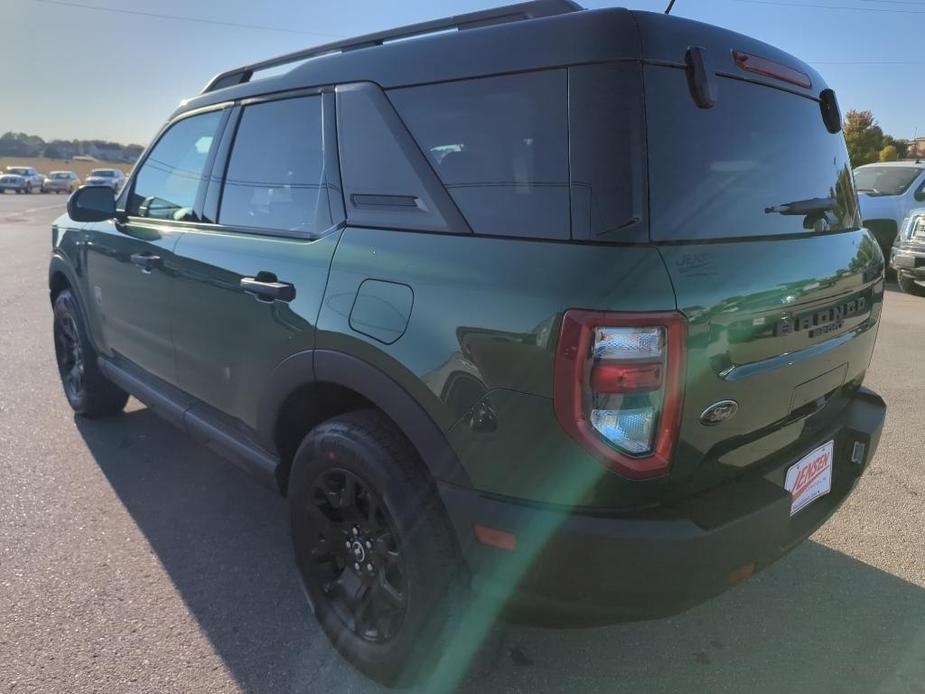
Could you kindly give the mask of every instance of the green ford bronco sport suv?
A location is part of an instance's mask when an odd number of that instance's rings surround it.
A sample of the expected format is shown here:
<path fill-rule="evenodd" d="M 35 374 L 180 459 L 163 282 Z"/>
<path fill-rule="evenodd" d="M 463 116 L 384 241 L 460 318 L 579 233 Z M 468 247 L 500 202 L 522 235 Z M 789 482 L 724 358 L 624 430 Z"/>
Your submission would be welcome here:
<path fill-rule="evenodd" d="M 313 612 L 334 644 L 356 666 L 381 682 L 403 682 L 471 601 L 496 606 L 499 615 L 553 625 L 596 624 L 674 614 L 721 592 L 780 557 L 819 527 L 842 504 L 875 454 L 886 410 L 881 397 L 861 386 L 875 344 L 884 291 L 882 251 L 861 223 L 835 95 L 808 64 L 748 37 L 671 16 L 615 9 L 586 11 L 565 0 L 540 0 L 330 44 L 222 73 L 170 117 L 115 200 L 110 188 L 82 187 L 55 224 L 49 277 L 58 365 L 69 404 L 82 417 L 117 415 L 130 393 L 168 420 L 277 486 L 288 498 L 296 559 Z"/>

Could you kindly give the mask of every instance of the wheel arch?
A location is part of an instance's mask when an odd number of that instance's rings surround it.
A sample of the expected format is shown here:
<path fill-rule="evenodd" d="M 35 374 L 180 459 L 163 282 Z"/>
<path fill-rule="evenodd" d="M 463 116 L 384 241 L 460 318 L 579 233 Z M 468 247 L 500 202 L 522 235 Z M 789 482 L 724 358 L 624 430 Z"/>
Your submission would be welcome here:
<path fill-rule="evenodd" d="M 68 263 L 58 255 L 53 255 L 49 265 L 48 278 L 48 284 L 50 300 L 53 304 L 57 296 L 63 289 L 69 288 L 76 293 L 78 285 L 76 275 Z"/>
<path fill-rule="evenodd" d="M 78 272 L 68 260 L 54 252 L 49 265 L 48 279 L 49 298 L 52 308 L 58 295 L 65 289 L 70 289 L 75 298 L 78 309 L 87 331 L 88 338 L 93 348 L 98 352 L 103 353 L 99 340 L 91 321 L 90 309 L 85 292 L 84 285 L 80 280 Z"/>
<path fill-rule="evenodd" d="M 302 438 L 314 425 L 349 410 L 374 407 L 382 411 L 411 442 L 435 481 L 471 487 L 469 477 L 449 443 L 447 436 L 421 403 L 395 380 L 380 369 L 355 356 L 331 350 L 310 350 L 292 355 L 283 361 L 272 374 L 260 406 L 257 424 L 258 437 L 263 447 L 278 453 L 280 462 L 277 472 L 277 481 L 285 492 L 293 455 Z"/>

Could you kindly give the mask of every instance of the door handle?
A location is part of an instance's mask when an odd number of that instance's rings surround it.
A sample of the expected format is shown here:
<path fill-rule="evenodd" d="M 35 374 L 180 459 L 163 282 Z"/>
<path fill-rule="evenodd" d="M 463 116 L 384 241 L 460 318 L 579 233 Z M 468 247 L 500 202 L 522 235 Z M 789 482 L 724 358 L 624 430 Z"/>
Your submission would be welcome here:
<path fill-rule="evenodd" d="M 240 281 L 241 289 L 256 296 L 259 300 L 271 301 L 276 300 L 288 302 L 294 300 L 296 293 L 293 283 L 280 282 L 275 274 L 262 271 L 255 277 L 243 277 Z"/>
<path fill-rule="evenodd" d="M 159 266 L 161 260 L 160 256 L 157 256 L 150 253 L 139 253 L 130 255 L 130 261 L 135 265 L 141 269 L 143 273 L 148 274 L 152 271 L 153 268 Z"/>

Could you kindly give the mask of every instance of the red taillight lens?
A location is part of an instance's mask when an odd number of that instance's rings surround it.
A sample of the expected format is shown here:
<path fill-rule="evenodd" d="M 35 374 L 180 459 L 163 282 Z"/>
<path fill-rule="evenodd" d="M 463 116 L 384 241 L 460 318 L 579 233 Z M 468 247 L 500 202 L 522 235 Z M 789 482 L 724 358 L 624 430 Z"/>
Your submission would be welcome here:
<path fill-rule="evenodd" d="M 736 64 L 740 69 L 776 79 L 808 89 L 812 84 L 810 77 L 806 74 L 800 71 L 764 58 L 739 51 L 733 51 L 733 57 Z"/>
<path fill-rule="evenodd" d="M 628 477 L 639 479 L 662 475 L 668 471 L 680 421 L 686 334 L 686 322 L 679 313 L 627 314 L 569 310 L 564 315 L 555 361 L 555 410 L 558 421 L 571 436 L 593 452 L 612 469 Z"/>
<path fill-rule="evenodd" d="M 660 388 L 662 381 L 663 367 L 661 363 L 636 365 L 613 363 L 602 363 L 594 366 L 591 372 L 591 388 L 592 392 L 609 394 L 624 393 L 647 392 Z"/>

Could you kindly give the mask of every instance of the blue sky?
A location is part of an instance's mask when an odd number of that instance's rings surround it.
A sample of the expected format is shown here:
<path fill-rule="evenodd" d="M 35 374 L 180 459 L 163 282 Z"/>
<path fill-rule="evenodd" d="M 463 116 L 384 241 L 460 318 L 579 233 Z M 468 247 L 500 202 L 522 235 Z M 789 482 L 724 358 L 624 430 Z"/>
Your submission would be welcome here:
<path fill-rule="evenodd" d="M 272 2 L 226 0 L 15 0 L 0 0 L 0 57 L 0 133 L 9 130 L 29 132 L 47 138 L 98 138 L 145 144 L 181 99 L 196 94 L 212 75 L 224 69 L 323 42 L 400 25 L 505 4 L 496 0 L 407 0 L 398 3 L 379 0 L 279 0 Z M 765 40 L 814 64 L 838 93 L 842 108 L 872 109 L 885 131 L 902 138 L 925 134 L 925 91 L 921 87 L 925 58 L 918 35 L 925 24 L 925 0 L 676 0 L 674 13 L 722 26 Z M 611 5 L 661 11 L 668 0 L 628 0 L 621 2 L 586 0 L 581 4 L 593 8 Z M 227 22 L 219 24 L 152 17 L 145 12 Z M 113 8 L 121 12 L 99 11 L 86 7 Z"/>

